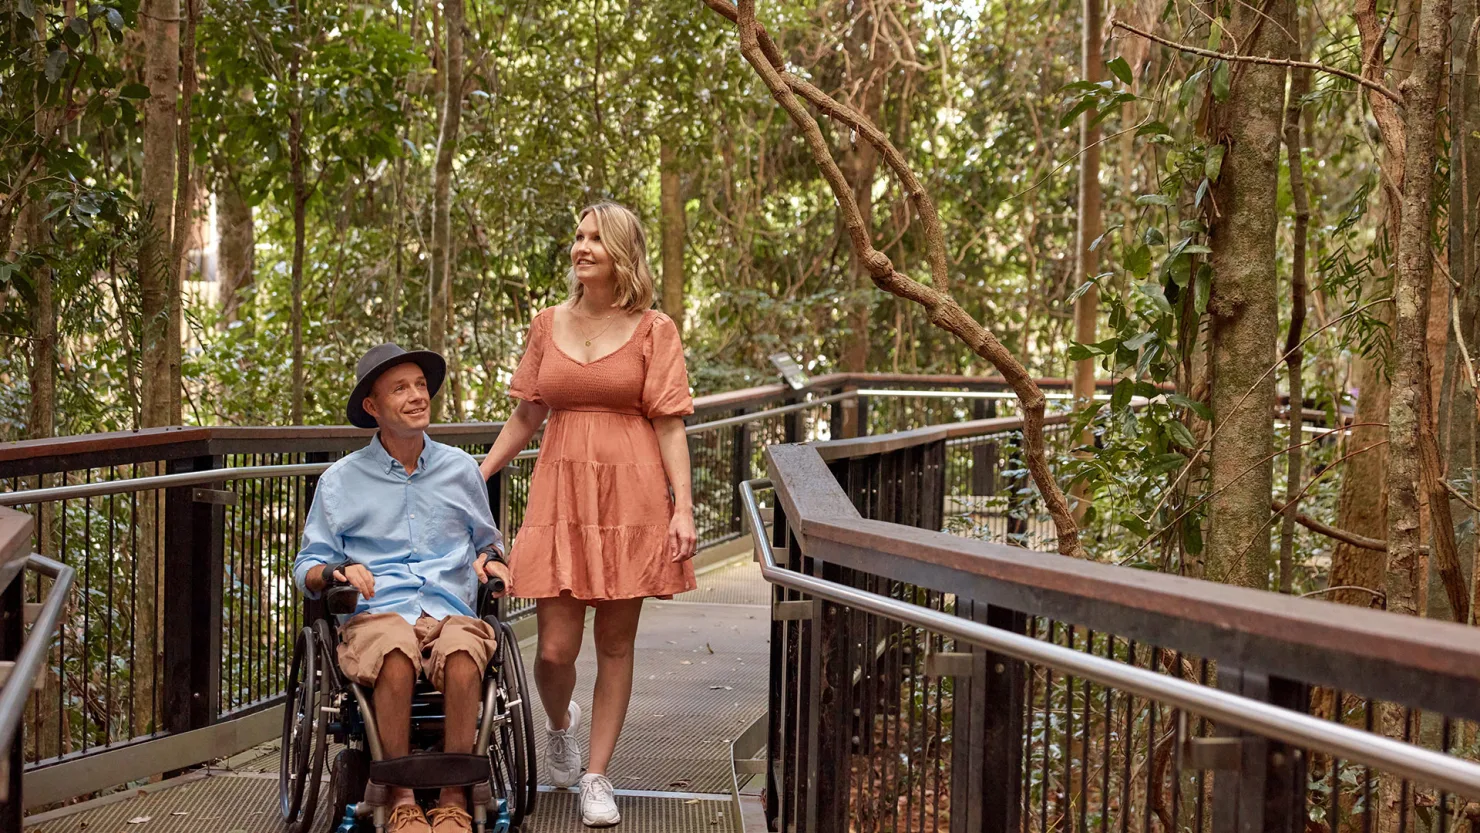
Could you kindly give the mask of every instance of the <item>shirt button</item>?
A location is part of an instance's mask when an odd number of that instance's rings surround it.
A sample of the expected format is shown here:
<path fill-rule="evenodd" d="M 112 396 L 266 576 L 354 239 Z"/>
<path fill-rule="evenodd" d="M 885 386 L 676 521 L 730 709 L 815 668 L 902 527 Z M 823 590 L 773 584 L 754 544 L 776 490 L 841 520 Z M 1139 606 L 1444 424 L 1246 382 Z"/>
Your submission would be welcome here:
<path fill-rule="evenodd" d="M 409 517 L 412 519 L 416 519 L 414 518 L 416 517 L 414 513 L 411 513 Z"/>

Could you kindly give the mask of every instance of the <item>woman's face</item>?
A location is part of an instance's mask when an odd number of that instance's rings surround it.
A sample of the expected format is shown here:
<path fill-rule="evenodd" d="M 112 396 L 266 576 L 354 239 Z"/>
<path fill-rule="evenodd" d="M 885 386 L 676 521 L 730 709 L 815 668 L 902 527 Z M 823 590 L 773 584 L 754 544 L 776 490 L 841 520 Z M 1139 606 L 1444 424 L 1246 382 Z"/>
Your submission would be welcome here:
<path fill-rule="evenodd" d="M 570 252 L 573 267 L 577 278 L 584 285 L 589 286 L 595 283 L 610 282 L 614 277 L 612 260 L 601 239 L 595 213 L 587 214 L 580 222 Z"/>

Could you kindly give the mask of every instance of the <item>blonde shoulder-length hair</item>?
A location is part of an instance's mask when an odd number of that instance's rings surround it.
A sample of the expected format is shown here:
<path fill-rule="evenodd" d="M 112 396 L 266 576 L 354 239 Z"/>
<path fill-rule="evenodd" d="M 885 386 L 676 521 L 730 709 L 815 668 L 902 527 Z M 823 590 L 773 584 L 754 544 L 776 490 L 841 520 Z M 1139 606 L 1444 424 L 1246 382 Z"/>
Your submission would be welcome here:
<path fill-rule="evenodd" d="M 602 201 L 583 208 L 577 222 L 583 221 L 588 214 L 594 214 L 601 241 L 612 260 L 615 277 L 615 297 L 617 305 L 629 312 L 639 312 L 652 307 L 655 291 L 654 279 L 647 258 L 645 236 L 637 216 L 629 209 L 615 202 Z M 572 301 L 579 301 L 584 293 L 584 287 L 577 277 L 573 264 L 568 273 L 569 290 Z"/>

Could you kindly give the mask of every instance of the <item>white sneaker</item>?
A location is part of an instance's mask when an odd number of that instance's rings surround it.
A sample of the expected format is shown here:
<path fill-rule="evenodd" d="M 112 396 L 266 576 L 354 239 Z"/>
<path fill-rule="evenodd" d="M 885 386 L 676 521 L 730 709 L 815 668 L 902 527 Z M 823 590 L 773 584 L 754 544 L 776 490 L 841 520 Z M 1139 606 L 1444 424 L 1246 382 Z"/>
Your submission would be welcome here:
<path fill-rule="evenodd" d="M 551 782 L 556 787 L 567 788 L 576 784 L 582 773 L 582 749 L 575 735 L 579 727 L 581 716 L 581 710 L 578 704 L 572 700 L 569 704 L 568 711 L 569 722 L 566 729 L 556 731 L 547 718 L 547 730 L 545 750 L 545 766 Z"/>
<path fill-rule="evenodd" d="M 621 817 L 614 799 L 613 787 L 609 779 L 602 774 L 588 773 L 580 779 L 580 806 L 582 821 L 587 827 L 609 827 L 620 823 Z"/>

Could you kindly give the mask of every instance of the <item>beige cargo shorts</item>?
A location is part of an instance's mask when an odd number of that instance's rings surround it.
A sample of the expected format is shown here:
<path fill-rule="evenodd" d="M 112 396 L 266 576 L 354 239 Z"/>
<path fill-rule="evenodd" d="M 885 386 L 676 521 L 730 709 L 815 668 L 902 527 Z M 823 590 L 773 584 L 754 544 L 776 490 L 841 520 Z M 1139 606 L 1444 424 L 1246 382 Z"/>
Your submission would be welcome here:
<path fill-rule="evenodd" d="M 487 667 L 497 646 L 497 637 L 492 627 L 480 619 L 455 615 L 439 620 L 423 614 L 413 626 L 397 613 L 364 613 L 351 618 L 339 629 L 340 643 L 337 649 L 341 671 L 348 679 L 365 686 L 374 687 L 386 656 L 395 650 L 403 653 L 440 692 L 443 688 L 444 672 L 447 658 L 462 650 L 471 657 L 480 672 Z"/>

